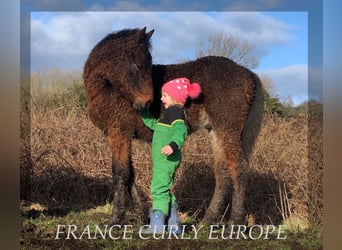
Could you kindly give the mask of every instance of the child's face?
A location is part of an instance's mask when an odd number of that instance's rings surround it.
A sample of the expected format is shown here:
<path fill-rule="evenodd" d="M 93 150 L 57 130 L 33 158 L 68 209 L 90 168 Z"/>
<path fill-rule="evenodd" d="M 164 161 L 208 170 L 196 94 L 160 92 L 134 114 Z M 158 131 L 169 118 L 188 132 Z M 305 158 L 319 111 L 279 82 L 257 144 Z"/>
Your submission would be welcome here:
<path fill-rule="evenodd" d="M 163 104 L 165 109 L 166 109 L 175 103 L 174 102 L 174 101 L 167 93 L 163 92 L 162 93 L 161 100 Z"/>

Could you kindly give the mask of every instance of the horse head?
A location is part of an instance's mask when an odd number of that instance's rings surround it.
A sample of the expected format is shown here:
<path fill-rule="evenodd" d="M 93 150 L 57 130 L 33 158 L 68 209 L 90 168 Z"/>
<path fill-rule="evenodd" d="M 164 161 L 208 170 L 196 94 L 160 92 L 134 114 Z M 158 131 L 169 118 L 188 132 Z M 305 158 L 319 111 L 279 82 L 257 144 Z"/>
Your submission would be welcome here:
<path fill-rule="evenodd" d="M 153 100 L 152 70 L 152 58 L 150 54 L 150 39 L 154 31 L 152 30 L 146 34 L 146 27 L 142 29 L 137 31 L 133 38 L 131 42 L 130 49 L 128 49 L 123 61 L 124 64 L 122 68 L 123 69 L 122 74 L 122 87 L 126 93 L 126 94 L 132 103 L 133 108 L 137 110 L 148 108 Z"/>
<path fill-rule="evenodd" d="M 154 30 L 146 33 L 146 27 L 142 29 L 125 29 L 118 32 L 114 32 L 109 34 L 96 45 L 92 50 L 84 66 L 83 76 L 87 91 L 89 103 L 94 98 L 101 96 L 101 93 L 109 93 L 113 91 L 118 92 L 122 97 L 130 102 L 135 109 L 139 110 L 148 107 L 153 100 L 152 69 L 152 58 L 150 52 L 151 45 L 150 40 Z"/>

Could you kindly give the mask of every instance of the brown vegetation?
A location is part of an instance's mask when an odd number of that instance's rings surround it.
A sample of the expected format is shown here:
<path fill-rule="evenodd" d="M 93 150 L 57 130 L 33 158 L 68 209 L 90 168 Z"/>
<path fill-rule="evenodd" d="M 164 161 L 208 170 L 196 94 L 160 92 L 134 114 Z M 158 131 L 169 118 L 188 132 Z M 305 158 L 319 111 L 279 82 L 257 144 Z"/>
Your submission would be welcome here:
<path fill-rule="evenodd" d="M 55 82 L 45 83 L 45 88 L 38 88 L 38 80 L 36 75 L 32 76 L 31 92 L 31 104 L 30 108 L 31 120 L 22 119 L 22 138 L 29 138 L 29 145 L 22 140 L 21 161 L 21 198 L 42 204 L 51 211 L 66 209 L 83 209 L 104 204 L 111 200 L 112 189 L 111 168 L 111 155 L 108 142 L 101 131 L 93 125 L 89 119 L 85 105 L 81 98 L 82 94 L 81 81 L 78 75 L 63 81 L 63 88 L 58 88 L 58 93 L 46 86 L 60 85 Z M 322 114 L 318 112 L 318 116 L 309 120 L 306 112 L 293 117 L 280 117 L 266 113 L 250 164 L 250 168 L 245 205 L 250 223 L 265 224 L 278 224 L 291 217 L 296 217 L 304 221 L 310 220 L 317 225 L 322 225 L 322 175 L 323 171 L 322 154 L 322 131 L 321 120 Z M 201 130 L 195 134 L 189 136 L 185 145 L 183 161 L 176 174 L 175 190 L 180 206 L 181 212 L 197 219 L 203 215 L 213 191 L 215 181 L 212 167 L 212 155 L 206 132 Z M 150 145 L 145 142 L 134 140 L 132 158 L 135 174 L 135 181 L 148 198 L 151 168 Z M 26 129 L 30 124 L 31 128 L 30 137 L 25 137 Z M 53 96 L 57 102 L 51 102 Z M 79 96 L 72 95 L 72 91 Z"/>

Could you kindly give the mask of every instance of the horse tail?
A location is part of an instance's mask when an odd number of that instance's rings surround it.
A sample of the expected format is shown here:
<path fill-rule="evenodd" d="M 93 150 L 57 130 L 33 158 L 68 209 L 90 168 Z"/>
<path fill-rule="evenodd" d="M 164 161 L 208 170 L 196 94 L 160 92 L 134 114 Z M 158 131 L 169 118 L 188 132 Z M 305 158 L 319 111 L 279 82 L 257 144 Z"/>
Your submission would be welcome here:
<path fill-rule="evenodd" d="M 246 158 L 249 159 L 250 156 L 253 150 L 256 139 L 260 131 L 263 116 L 264 106 L 264 99 L 263 90 L 261 82 L 259 78 L 255 73 L 251 73 L 254 84 L 254 97 L 247 118 L 243 131 L 242 136 L 242 147 Z"/>

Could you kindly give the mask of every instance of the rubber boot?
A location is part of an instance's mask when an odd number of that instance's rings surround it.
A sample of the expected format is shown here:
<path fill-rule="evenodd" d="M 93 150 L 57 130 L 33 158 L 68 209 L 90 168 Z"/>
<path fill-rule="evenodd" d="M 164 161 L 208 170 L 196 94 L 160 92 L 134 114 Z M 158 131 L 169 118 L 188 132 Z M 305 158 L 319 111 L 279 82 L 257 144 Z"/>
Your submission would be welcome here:
<path fill-rule="evenodd" d="M 143 234 L 154 234 L 152 233 L 158 234 L 162 234 L 164 230 L 165 218 L 165 216 L 162 211 L 158 210 L 152 210 L 150 214 L 150 224 L 148 228 L 143 228 L 141 232 Z"/>
<path fill-rule="evenodd" d="M 174 232 L 172 233 L 180 234 L 182 231 L 182 227 L 179 218 L 178 213 L 177 204 L 171 204 L 170 211 L 169 209 L 168 227 L 168 231 L 169 233 Z"/>

